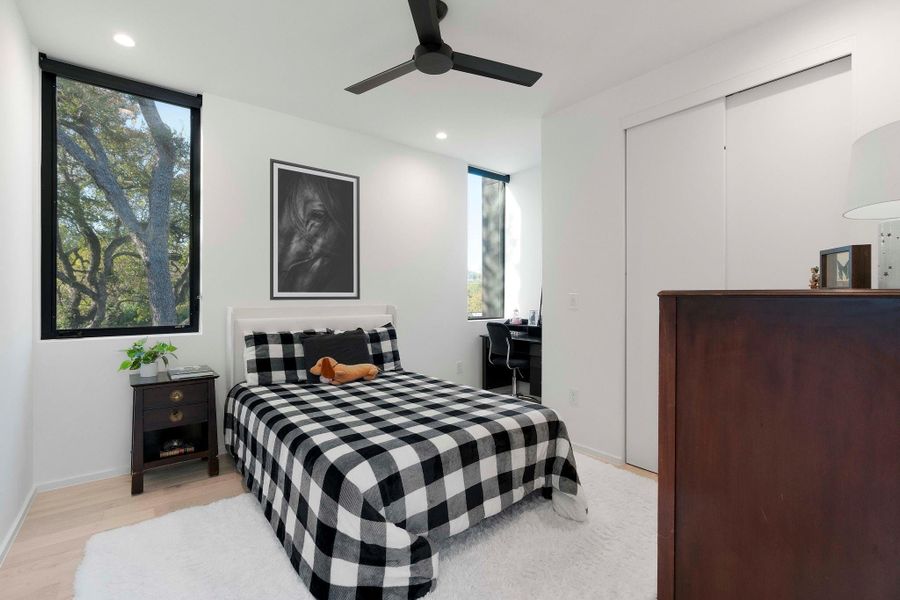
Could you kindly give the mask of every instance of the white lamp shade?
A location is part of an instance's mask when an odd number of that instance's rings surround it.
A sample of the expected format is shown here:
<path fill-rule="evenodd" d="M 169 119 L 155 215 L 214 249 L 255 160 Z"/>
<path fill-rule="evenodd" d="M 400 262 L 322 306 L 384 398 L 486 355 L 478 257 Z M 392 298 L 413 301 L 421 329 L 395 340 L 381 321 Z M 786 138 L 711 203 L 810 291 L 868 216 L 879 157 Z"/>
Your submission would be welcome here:
<path fill-rule="evenodd" d="M 848 209 L 843 216 L 852 219 L 861 219 L 884 220 L 900 218 L 900 120 L 869 132 L 855 142 L 852 149 L 849 183 Z"/>

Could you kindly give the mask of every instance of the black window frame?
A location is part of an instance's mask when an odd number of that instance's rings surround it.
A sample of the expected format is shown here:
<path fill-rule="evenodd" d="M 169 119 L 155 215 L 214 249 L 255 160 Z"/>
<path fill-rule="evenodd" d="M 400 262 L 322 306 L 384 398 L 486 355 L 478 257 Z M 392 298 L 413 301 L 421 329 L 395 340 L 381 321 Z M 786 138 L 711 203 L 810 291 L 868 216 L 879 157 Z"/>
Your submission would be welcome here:
<path fill-rule="evenodd" d="M 202 94 L 193 95 L 48 58 L 45 53 L 39 53 L 41 75 L 41 272 L 40 276 L 41 340 L 186 333 L 198 333 L 200 322 L 200 220 L 201 118 Z M 187 108 L 191 114 L 190 197 L 190 236 L 189 261 L 190 293 L 189 322 L 184 325 L 67 329 L 58 329 L 56 321 L 57 266 L 56 249 L 58 231 L 57 210 L 57 145 L 56 82 L 58 76 L 78 82 Z"/>
<path fill-rule="evenodd" d="M 506 202 L 506 187 L 509 183 L 511 179 L 510 175 L 498 173 L 470 165 L 467 171 L 469 175 L 473 175 L 502 182 L 504 186 L 503 211 L 503 224 L 501 229 L 500 250 L 500 262 L 503 272 L 501 280 L 502 285 L 500 291 L 503 307 L 499 316 L 473 316 L 467 313 L 467 321 L 486 321 L 503 319 L 505 315 L 505 310 L 506 266 L 505 260 L 506 256 L 506 213 L 507 209 Z M 484 274 L 482 271 L 482 287 L 484 284 Z M 484 230 L 482 225 L 482 241 L 484 237 Z"/>

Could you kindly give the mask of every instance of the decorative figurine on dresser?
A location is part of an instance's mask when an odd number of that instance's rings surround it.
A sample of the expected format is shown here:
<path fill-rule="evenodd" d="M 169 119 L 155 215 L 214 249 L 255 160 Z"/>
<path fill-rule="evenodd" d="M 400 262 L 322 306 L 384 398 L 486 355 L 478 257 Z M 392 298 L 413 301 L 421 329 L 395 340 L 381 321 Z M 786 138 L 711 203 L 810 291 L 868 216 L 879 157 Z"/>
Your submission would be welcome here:
<path fill-rule="evenodd" d="M 200 459 L 208 460 L 208 476 L 217 476 L 219 471 L 215 387 L 216 373 L 207 367 L 185 367 L 160 373 L 153 377 L 130 376 L 130 383 L 133 389 L 132 495 L 143 493 L 144 471 L 189 460 Z"/>
<path fill-rule="evenodd" d="M 811 273 L 809 284 L 809 289 L 819 289 L 820 285 L 820 268 L 817 266 L 815 266 L 810 269 Z"/>

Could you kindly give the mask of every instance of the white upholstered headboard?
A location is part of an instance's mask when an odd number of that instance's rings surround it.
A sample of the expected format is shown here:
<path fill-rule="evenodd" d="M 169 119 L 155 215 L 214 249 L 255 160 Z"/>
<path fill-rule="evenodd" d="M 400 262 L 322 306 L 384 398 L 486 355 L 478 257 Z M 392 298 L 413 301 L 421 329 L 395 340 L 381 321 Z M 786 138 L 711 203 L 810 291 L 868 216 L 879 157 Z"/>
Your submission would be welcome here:
<path fill-rule="evenodd" d="M 350 330 L 360 327 L 367 329 L 381 326 L 389 322 L 397 326 L 397 314 L 396 307 L 392 305 L 317 305 L 302 307 L 296 306 L 285 307 L 231 307 L 227 308 L 226 329 L 228 344 L 226 349 L 227 363 L 226 383 L 228 389 L 244 378 L 244 368 L 243 355 L 245 333 L 251 331 L 275 332 L 280 331 L 299 331 L 312 328 L 328 328 Z"/>

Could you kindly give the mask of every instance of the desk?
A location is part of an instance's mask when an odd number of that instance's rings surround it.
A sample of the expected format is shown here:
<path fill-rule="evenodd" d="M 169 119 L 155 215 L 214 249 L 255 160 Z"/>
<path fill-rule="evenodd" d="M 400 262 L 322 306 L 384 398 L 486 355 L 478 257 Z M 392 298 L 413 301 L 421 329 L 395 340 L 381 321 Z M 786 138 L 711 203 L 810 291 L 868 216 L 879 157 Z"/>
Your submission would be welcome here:
<path fill-rule="evenodd" d="M 530 358 L 530 365 L 526 372 L 527 380 L 530 385 L 530 394 L 537 397 L 541 397 L 541 384 L 542 380 L 541 367 L 542 341 L 541 337 L 527 335 L 523 334 L 513 335 L 511 342 L 515 350 L 525 350 L 525 344 Z M 491 389 L 510 385 L 512 377 L 511 371 L 504 366 L 496 366 L 489 363 L 490 344 L 488 334 L 482 334 L 482 389 Z"/>

